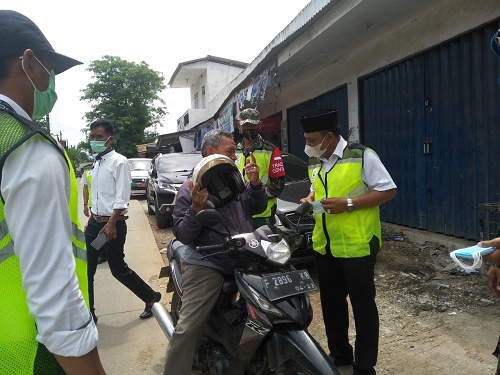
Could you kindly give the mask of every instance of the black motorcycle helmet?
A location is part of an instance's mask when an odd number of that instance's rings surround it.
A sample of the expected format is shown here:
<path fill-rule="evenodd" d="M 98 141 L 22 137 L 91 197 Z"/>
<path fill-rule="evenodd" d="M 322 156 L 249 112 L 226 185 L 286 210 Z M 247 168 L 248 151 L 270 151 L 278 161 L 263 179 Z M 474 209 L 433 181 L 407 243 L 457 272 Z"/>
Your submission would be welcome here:
<path fill-rule="evenodd" d="M 209 194 L 208 203 L 212 208 L 218 208 L 232 202 L 244 192 L 246 187 L 244 182 L 243 177 L 233 161 L 229 157 L 218 154 L 214 154 L 204 158 L 194 169 L 193 174 L 193 181 L 199 184 L 200 189 L 207 188 Z"/>

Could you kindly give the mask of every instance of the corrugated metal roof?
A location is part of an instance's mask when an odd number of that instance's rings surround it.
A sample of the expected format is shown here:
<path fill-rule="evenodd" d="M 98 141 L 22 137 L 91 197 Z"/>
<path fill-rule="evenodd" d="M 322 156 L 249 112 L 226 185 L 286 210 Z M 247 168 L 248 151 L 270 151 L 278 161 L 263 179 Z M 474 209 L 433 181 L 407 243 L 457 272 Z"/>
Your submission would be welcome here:
<path fill-rule="evenodd" d="M 291 22 L 272 40 L 254 60 L 250 65 L 251 65 L 264 59 L 270 52 L 279 47 L 283 48 L 282 44 L 286 42 L 287 44 L 293 41 L 301 32 L 305 30 L 306 26 L 315 21 L 334 5 L 340 1 L 338 0 L 313 0 L 307 4 Z"/>

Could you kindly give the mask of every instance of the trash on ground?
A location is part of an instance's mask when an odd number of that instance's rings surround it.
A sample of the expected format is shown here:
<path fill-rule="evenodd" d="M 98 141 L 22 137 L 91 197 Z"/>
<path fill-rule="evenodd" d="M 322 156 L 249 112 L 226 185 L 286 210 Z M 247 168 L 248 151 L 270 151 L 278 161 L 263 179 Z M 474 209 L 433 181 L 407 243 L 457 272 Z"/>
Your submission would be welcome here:
<path fill-rule="evenodd" d="M 404 236 L 400 235 L 393 235 L 392 237 L 391 235 L 391 240 L 400 242 L 404 242 L 405 240 Z"/>

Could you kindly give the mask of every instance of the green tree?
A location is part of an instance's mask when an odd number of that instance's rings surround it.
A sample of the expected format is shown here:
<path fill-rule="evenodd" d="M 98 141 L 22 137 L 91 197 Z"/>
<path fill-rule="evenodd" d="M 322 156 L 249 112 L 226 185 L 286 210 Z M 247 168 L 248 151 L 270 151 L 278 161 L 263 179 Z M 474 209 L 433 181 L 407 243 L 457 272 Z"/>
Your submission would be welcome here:
<path fill-rule="evenodd" d="M 78 147 L 70 146 L 66 151 L 67 154 L 70 160 L 75 171 L 76 172 L 79 167 L 80 164 L 82 163 L 91 161 L 91 158 L 84 152 L 80 149 L 76 148 Z"/>
<path fill-rule="evenodd" d="M 38 119 L 33 120 L 41 127 L 46 131 L 49 132 L 49 124 L 47 120 L 47 117 L 42 117 L 44 118 Z"/>
<path fill-rule="evenodd" d="M 90 102 L 92 111 L 85 114 L 85 119 L 90 123 L 99 119 L 106 119 L 112 121 L 115 127 L 115 139 L 114 146 L 117 151 L 128 157 L 137 157 L 136 145 L 146 143 L 158 136 L 156 129 L 166 113 L 165 101 L 158 94 L 166 88 L 162 73 L 151 70 L 145 62 L 138 64 L 124 60 L 115 56 L 104 56 L 101 60 L 92 61 L 88 69 L 93 75 L 94 82 L 88 84 L 81 99 Z M 88 132 L 90 128 L 86 127 L 82 132 Z"/>

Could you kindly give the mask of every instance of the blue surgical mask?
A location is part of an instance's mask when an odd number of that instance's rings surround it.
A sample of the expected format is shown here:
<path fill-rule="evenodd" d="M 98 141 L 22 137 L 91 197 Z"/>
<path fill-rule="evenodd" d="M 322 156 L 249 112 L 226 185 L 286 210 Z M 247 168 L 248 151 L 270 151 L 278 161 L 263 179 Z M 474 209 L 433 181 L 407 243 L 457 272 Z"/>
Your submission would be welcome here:
<path fill-rule="evenodd" d="M 106 142 L 111 138 L 109 137 L 104 141 L 90 141 L 90 146 L 93 151 L 97 153 L 99 153 L 103 152 L 107 149 Z"/>
<path fill-rule="evenodd" d="M 36 87 L 31 79 L 26 72 L 22 62 L 22 67 L 27 77 L 33 85 L 34 89 L 34 102 L 32 118 L 37 119 L 42 118 L 51 112 L 57 100 L 57 95 L 55 91 L 55 74 L 53 70 L 50 73 L 45 66 L 34 56 L 34 57 L 42 67 L 46 70 L 49 75 L 49 81 L 48 85 L 47 90 L 42 92 L 38 91 Z"/>

